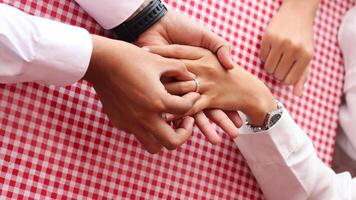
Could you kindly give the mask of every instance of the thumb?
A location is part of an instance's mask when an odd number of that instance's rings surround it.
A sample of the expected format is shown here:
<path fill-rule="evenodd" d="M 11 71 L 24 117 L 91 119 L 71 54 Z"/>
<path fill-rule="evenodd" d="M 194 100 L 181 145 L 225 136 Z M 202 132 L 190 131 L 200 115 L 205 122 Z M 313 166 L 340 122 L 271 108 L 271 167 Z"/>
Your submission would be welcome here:
<path fill-rule="evenodd" d="M 183 81 L 187 81 L 192 80 L 197 76 L 188 70 L 184 62 L 180 61 L 181 60 L 170 59 L 166 58 L 165 68 L 160 68 L 161 78 L 175 78 L 176 80 Z"/>
<path fill-rule="evenodd" d="M 308 80 L 309 73 L 309 69 L 307 69 L 302 76 L 294 86 L 293 91 L 293 93 L 294 95 L 299 97 L 302 96 L 304 87 Z"/>
<path fill-rule="evenodd" d="M 218 36 L 218 35 L 207 29 L 206 28 L 203 32 L 201 46 L 208 49 L 216 54 L 221 64 L 227 69 L 233 69 L 234 66 L 233 61 L 231 55 L 231 45 L 224 39 Z"/>
<path fill-rule="evenodd" d="M 172 95 L 167 92 L 166 92 L 162 99 L 165 109 L 162 111 L 166 113 L 177 114 L 184 114 L 191 110 L 196 101 L 198 100 L 200 96 L 199 93 L 192 92 L 185 95 L 181 97 L 180 96 Z"/>

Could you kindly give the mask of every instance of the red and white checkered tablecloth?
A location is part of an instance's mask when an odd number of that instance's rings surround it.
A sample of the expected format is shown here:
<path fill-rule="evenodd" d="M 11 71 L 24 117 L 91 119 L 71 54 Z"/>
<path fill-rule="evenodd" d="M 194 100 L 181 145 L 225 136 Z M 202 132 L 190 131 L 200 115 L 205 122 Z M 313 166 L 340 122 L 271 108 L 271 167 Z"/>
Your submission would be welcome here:
<path fill-rule="evenodd" d="M 197 129 L 190 141 L 176 151 L 164 151 L 157 155 L 151 155 L 145 152 L 133 136 L 117 130 L 110 125 L 92 88 L 82 81 L 66 88 L 47 87 L 35 84 L 0 85 L 0 199 L 125 199 L 263 199 L 263 195 L 246 164 L 233 142 L 226 135 L 219 146 L 211 146 Z M 259 46 L 262 34 L 270 19 L 276 12 L 281 2 L 277 0 L 204 0 L 200 1 L 188 0 L 168 0 L 168 4 L 208 25 L 211 29 L 221 35 L 232 43 L 234 59 L 242 66 L 254 73 L 266 83 L 290 111 L 298 123 L 312 138 L 320 156 L 325 163 L 330 164 L 333 151 L 343 79 L 342 59 L 337 44 L 337 30 L 343 15 L 353 4 L 350 0 L 323 0 L 315 22 L 316 55 L 312 63 L 312 69 L 308 88 L 302 98 L 292 96 L 290 88 L 281 85 L 266 75 L 258 58 Z M 101 29 L 73 0 L 1 0 L 1 2 L 12 5 L 28 13 L 83 27 L 94 33 L 111 35 Z"/>

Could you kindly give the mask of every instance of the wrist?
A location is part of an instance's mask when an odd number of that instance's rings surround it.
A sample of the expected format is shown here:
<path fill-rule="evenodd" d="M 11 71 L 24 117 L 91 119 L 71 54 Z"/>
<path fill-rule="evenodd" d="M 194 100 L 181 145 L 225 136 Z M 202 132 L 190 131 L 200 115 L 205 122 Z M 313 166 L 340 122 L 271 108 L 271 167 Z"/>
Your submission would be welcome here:
<path fill-rule="evenodd" d="M 251 99 L 248 101 L 249 103 L 246 109 L 245 113 L 247 117 L 250 124 L 256 126 L 260 126 L 264 125 L 265 120 L 268 113 L 277 109 L 277 104 L 272 94 L 268 91 L 256 97 Z"/>
<path fill-rule="evenodd" d="M 311 19 L 314 19 L 315 16 L 317 11 L 320 0 L 284 0 L 282 6 L 286 6 L 290 8 L 298 11 L 298 13 L 300 13 L 307 17 L 311 17 Z"/>
<path fill-rule="evenodd" d="M 110 49 L 109 45 L 116 41 L 107 41 L 112 39 L 110 39 L 100 36 L 96 35 L 92 35 L 93 48 L 91 57 L 88 68 L 83 78 L 83 80 L 87 81 L 93 84 L 97 81 L 100 76 L 99 74 L 103 72 L 105 67 L 109 67 L 105 64 L 108 59 L 104 57 L 107 53 L 106 49 Z"/>
<path fill-rule="evenodd" d="M 97 57 L 98 57 L 97 53 L 98 41 L 98 37 L 97 35 L 93 35 L 91 36 L 93 45 L 93 47 L 91 56 L 90 60 L 89 65 L 85 74 L 83 78 L 83 80 L 85 80 L 89 82 L 91 82 L 90 80 L 92 79 L 95 69 L 95 64 L 93 64 L 97 62 Z"/>

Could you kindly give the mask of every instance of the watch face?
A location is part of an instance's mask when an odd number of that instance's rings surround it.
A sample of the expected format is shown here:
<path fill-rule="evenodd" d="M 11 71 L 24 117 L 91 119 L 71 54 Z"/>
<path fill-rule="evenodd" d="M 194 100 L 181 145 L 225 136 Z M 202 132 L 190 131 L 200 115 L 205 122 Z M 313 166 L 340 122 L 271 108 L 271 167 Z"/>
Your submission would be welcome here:
<path fill-rule="evenodd" d="M 279 122 L 278 121 L 281 117 L 282 116 L 279 112 L 278 114 L 273 115 L 270 120 L 269 127 L 271 127 L 275 124 L 277 123 L 275 122 Z"/>

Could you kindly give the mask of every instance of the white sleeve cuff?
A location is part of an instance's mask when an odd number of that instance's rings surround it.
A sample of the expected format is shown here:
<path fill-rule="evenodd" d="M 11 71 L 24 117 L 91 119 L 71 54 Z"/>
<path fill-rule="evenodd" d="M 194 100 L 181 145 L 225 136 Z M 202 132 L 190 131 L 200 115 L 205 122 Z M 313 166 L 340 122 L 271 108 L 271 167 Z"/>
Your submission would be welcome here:
<path fill-rule="evenodd" d="M 91 0 L 75 0 L 87 12 L 104 28 L 109 30 L 114 28 L 129 18 L 142 4 L 145 0 L 103 0 L 99 1 Z"/>
<path fill-rule="evenodd" d="M 235 141 L 244 157 L 252 164 L 271 163 L 283 162 L 295 150 L 299 148 L 308 137 L 305 134 L 294 121 L 286 109 L 284 109 L 281 119 L 272 127 L 268 130 L 259 132 L 253 132 L 244 125 L 239 131 L 240 134 Z"/>
<path fill-rule="evenodd" d="M 81 79 L 85 74 L 89 65 L 93 48 L 93 45 L 91 36 L 87 30 L 81 28 L 63 24 L 56 22 L 48 22 L 45 27 L 41 28 L 41 34 L 36 47 L 37 51 L 35 59 L 32 63 L 31 71 L 28 71 L 31 77 L 35 78 L 35 81 L 46 84 L 52 84 L 62 86 L 72 84 Z M 45 71 L 47 73 L 40 73 Z M 39 75 L 39 77 L 35 77 Z"/>
<path fill-rule="evenodd" d="M 5 83 L 36 82 L 46 84 L 52 84 L 62 86 L 74 83 L 83 77 L 89 64 L 93 47 L 91 36 L 85 29 L 60 23 L 55 21 L 29 15 L 24 13 L 19 10 L 4 4 L 0 4 L 0 83 Z"/>

